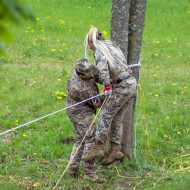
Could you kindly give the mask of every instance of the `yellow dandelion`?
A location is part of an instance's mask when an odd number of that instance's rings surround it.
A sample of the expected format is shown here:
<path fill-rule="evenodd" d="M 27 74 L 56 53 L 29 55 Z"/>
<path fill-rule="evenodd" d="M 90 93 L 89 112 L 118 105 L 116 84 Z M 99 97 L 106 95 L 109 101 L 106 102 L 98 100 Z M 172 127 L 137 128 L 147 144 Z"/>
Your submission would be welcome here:
<path fill-rule="evenodd" d="M 176 133 L 179 135 L 182 133 L 179 131 Z"/>
<path fill-rule="evenodd" d="M 53 48 L 54 49 L 51 49 L 52 52 L 56 52 L 57 50 Z"/>
<path fill-rule="evenodd" d="M 40 21 L 40 18 L 38 17 L 37 16 L 36 21 Z"/>
<path fill-rule="evenodd" d="M 47 38 L 44 37 L 40 39 L 44 40 Z"/>
<path fill-rule="evenodd" d="M 41 183 L 39 182 L 35 182 L 33 185 L 33 187 L 37 187 L 41 186 Z"/>
<path fill-rule="evenodd" d="M 155 77 L 157 77 L 157 74 L 152 75 Z"/>
<path fill-rule="evenodd" d="M 61 92 L 58 91 L 56 91 L 55 94 L 57 95 Z"/>
<path fill-rule="evenodd" d="M 155 93 L 155 97 L 158 97 L 160 95 L 156 94 Z"/>
<path fill-rule="evenodd" d="M 160 44 L 160 41 L 156 41 L 156 44 Z"/>
<path fill-rule="evenodd" d="M 57 98 L 56 96 L 57 100 L 62 100 L 62 96 L 57 96 Z"/>
<path fill-rule="evenodd" d="M 62 52 L 64 50 L 60 49 L 59 48 L 59 52 Z"/>
<path fill-rule="evenodd" d="M 156 43 L 156 40 L 153 40 L 153 43 Z"/>
<path fill-rule="evenodd" d="M 56 80 L 61 81 L 61 79 L 59 78 Z"/>
<path fill-rule="evenodd" d="M 21 136 L 26 137 L 27 137 L 27 134 L 24 134 Z"/>
<path fill-rule="evenodd" d="M 64 44 L 63 42 L 63 46 L 66 46 L 65 42 Z"/>
<path fill-rule="evenodd" d="M 164 136 L 163 134 L 164 138 L 168 138 L 168 135 L 164 134 Z"/>
<path fill-rule="evenodd" d="M 184 94 L 184 91 L 182 91 L 181 94 Z"/>
<path fill-rule="evenodd" d="M 176 86 L 176 83 L 174 82 L 173 81 L 172 86 Z"/>
<path fill-rule="evenodd" d="M 34 28 L 33 30 L 32 28 L 31 32 L 35 32 Z"/>
<path fill-rule="evenodd" d="M 102 31 L 102 33 L 105 37 L 108 33 L 107 31 Z"/>
<path fill-rule="evenodd" d="M 156 53 L 153 55 L 157 56 L 160 54 Z"/>
<path fill-rule="evenodd" d="M 41 32 L 44 32 L 44 29 L 41 29 Z"/>
<path fill-rule="evenodd" d="M 187 89 L 187 86 L 184 86 L 184 89 Z"/>
<path fill-rule="evenodd" d="M 65 21 L 61 19 L 57 21 L 60 23 L 58 24 L 65 24 Z"/>
<path fill-rule="evenodd" d="M 60 95 L 64 97 L 68 96 L 67 95 L 66 92 L 60 92 Z"/>

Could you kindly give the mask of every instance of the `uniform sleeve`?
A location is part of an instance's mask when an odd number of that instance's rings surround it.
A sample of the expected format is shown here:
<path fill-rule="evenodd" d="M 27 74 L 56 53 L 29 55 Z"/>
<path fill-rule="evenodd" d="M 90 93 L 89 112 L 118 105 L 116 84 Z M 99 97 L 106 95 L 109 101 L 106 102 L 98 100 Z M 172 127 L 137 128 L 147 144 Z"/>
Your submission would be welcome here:
<path fill-rule="evenodd" d="M 106 57 L 104 56 L 102 52 L 99 51 L 101 50 L 95 50 L 94 55 L 95 60 L 96 62 L 97 68 L 99 72 L 99 76 L 100 80 L 104 85 L 105 86 L 109 86 L 110 84 L 110 78 L 108 65 Z"/>

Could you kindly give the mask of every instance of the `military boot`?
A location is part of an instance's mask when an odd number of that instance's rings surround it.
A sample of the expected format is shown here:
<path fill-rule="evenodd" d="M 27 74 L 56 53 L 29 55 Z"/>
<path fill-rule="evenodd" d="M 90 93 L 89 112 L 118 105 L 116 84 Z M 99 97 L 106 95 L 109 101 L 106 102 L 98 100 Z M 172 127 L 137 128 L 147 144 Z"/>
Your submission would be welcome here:
<path fill-rule="evenodd" d="M 106 181 L 101 177 L 96 174 L 97 173 L 90 174 L 86 173 L 84 176 L 84 179 L 90 180 L 90 181 L 98 183 L 102 183 Z"/>
<path fill-rule="evenodd" d="M 104 155 L 103 149 L 104 145 L 105 144 L 100 143 L 102 142 L 96 141 L 95 143 L 89 151 L 84 155 L 83 155 L 81 159 L 85 161 L 91 160 L 95 158 L 96 157 L 103 157 Z"/>
<path fill-rule="evenodd" d="M 111 143 L 111 151 L 109 155 L 107 156 L 109 157 L 104 158 L 101 163 L 103 164 L 101 165 L 107 165 L 111 164 L 116 161 L 121 159 L 125 156 L 124 155 L 120 150 L 120 145 L 113 143 Z"/>

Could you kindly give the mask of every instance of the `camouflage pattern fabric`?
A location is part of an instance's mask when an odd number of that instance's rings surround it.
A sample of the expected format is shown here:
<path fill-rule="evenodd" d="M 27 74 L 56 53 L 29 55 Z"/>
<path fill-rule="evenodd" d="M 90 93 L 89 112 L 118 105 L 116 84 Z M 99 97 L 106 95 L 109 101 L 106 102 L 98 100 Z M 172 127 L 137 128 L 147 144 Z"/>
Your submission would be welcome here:
<path fill-rule="evenodd" d="M 108 134 L 108 129 L 111 125 L 110 137 L 111 141 L 119 145 L 121 142 L 123 130 L 122 122 L 123 120 L 125 107 L 129 100 L 134 96 L 135 96 L 137 83 L 135 78 L 131 74 L 131 70 L 127 68 L 127 62 L 122 52 L 118 46 L 113 42 L 109 40 L 105 40 L 104 43 L 113 57 L 115 66 L 111 71 L 108 61 L 101 51 L 97 49 L 94 52 L 94 56 L 99 74 L 100 81 L 106 86 L 110 86 L 112 83 L 112 94 L 110 95 L 101 112 L 99 120 L 100 122 L 98 127 L 96 131 L 96 138 L 98 141 L 105 142 Z M 124 79 L 119 82 L 116 81 L 119 79 Z"/>
<path fill-rule="evenodd" d="M 118 46 L 117 47 L 116 43 L 109 40 L 103 40 L 104 43 L 108 49 L 110 53 L 114 59 L 114 63 L 115 67 L 114 70 L 111 70 L 106 58 L 104 54 L 98 49 L 97 48 L 94 52 L 94 57 L 96 62 L 97 68 L 99 72 L 99 76 L 101 83 L 102 83 L 106 86 L 108 86 L 112 83 L 115 83 L 118 78 L 121 78 L 129 75 L 133 73 L 132 72 L 127 66 L 127 62 L 122 52 Z"/>
<path fill-rule="evenodd" d="M 97 140 L 102 142 L 103 143 L 106 141 L 108 133 L 108 128 L 111 127 L 110 130 L 110 140 L 115 143 L 117 144 L 121 144 L 123 129 L 122 123 L 125 112 L 126 105 L 131 98 L 135 95 L 136 91 L 136 81 L 134 77 L 130 77 L 126 80 L 124 80 L 118 84 L 114 84 L 113 86 L 112 93 L 109 97 L 101 111 L 99 119 L 100 122 L 98 127 L 96 131 L 96 138 Z"/>
<path fill-rule="evenodd" d="M 83 138 L 91 124 L 93 120 L 93 115 L 97 107 L 101 106 L 100 105 L 100 101 L 91 101 L 91 100 L 87 102 L 71 108 L 67 110 L 67 113 L 74 127 L 76 134 L 75 140 L 70 158 L 72 161 L 69 169 L 72 170 L 78 171 L 79 169 L 80 161 L 83 154 L 86 154 L 89 149 L 90 149 L 94 142 L 95 134 L 95 128 L 96 128 L 95 124 L 92 126 L 87 135 L 85 139 L 85 140 L 77 153 L 74 158 L 72 158 L 75 152 L 78 148 Z M 90 97 L 98 94 L 98 88 L 94 80 L 94 79 L 87 80 L 83 80 L 77 75 L 75 70 L 69 79 L 68 84 L 67 95 L 67 106 L 69 106 L 79 102 L 86 99 Z M 92 174 L 96 173 L 95 170 L 95 160 L 90 160 L 92 161 L 85 161 L 84 164 L 84 170 L 86 174 Z"/>

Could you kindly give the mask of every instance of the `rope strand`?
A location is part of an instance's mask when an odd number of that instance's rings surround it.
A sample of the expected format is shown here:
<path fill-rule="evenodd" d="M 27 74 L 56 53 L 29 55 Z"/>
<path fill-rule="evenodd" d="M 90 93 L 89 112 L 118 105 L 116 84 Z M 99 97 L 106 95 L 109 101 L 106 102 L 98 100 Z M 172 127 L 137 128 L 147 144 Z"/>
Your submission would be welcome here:
<path fill-rule="evenodd" d="M 0 133 L 0 137 L 1 136 L 5 134 L 13 131 L 26 126 L 30 124 L 38 121 L 48 117 L 55 114 L 65 110 L 70 109 L 70 108 L 81 104 L 90 100 L 94 99 L 103 95 L 108 94 L 106 93 L 103 93 L 99 94 L 90 98 L 87 99 L 80 102 L 67 107 L 56 111 L 46 115 L 33 120 L 24 124 L 22 124 L 18 126 L 13 128 Z"/>
<path fill-rule="evenodd" d="M 67 165 L 65 169 L 60 177 L 57 182 L 53 189 L 54 190 L 56 189 L 59 183 L 63 177 L 69 167 L 75 156 L 80 148 L 86 137 L 89 131 L 93 125 L 93 124 L 95 121 L 100 112 L 104 105 L 108 97 L 106 95 L 106 97 L 103 103 L 98 111 L 98 112 L 94 118 L 87 131 L 81 142 L 78 147 L 73 156 Z"/>

